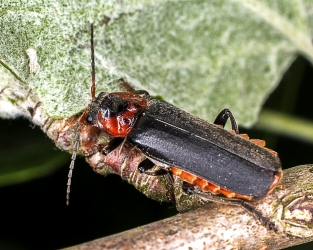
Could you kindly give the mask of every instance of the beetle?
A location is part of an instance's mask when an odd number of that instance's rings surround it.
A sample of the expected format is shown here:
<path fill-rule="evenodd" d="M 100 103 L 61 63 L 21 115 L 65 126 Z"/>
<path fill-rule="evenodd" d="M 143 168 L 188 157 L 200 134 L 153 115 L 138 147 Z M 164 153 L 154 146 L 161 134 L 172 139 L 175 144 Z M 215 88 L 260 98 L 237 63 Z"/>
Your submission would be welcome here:
<path fill-rule="evenodd" d="M 170 173 L 179 177 L 183 180 L 183 189 L 187 194 L 200 196 L 204 199 L 240 206 L 253 215 L 265 226 L 269 229 L 276 230 L 275 224 L 255 209 L 248 201 L 261 200 L 273 190 L 282 178 L 282 169 L 280 160 L 276 152 L 264 147 L 265 142 L 261 140 L 250 140 L 248 136 L 239 134 L 238 126 L 234 117 L 229 109 L 225 109 L 220 112 L 213 123 L 201 119 L 173 105 L 163 101 L 150 98 L 149 92 L 142 90 L 135 91 L 129 87 L 127 92 L 101 93 L 95 98 L 95 88 L 93 40 L 93 26 L 91 26 L 91 51 L 93 77 L 91 91 L 93 100 L 85 112 L 82 119 L 86 122 L 97 127 L 112 137 L 108 144 L 101 148 L 103 154 L 108 154 L 113 151 L 126 140 L 146 155 L 147 159 L 140 163 L 138 167 L 138 172 L 155 175 L 166 175 Z M 229 119 L 233 130 L 228 131 L 223 128 Z M 151 171 L 155 165 L 162 166 L 157 171 Z M 195 191 L 195 186 L 199 187 L 203 192 Z M 127 86 L 126 82 L 122 81 L 122 85 Z"/>

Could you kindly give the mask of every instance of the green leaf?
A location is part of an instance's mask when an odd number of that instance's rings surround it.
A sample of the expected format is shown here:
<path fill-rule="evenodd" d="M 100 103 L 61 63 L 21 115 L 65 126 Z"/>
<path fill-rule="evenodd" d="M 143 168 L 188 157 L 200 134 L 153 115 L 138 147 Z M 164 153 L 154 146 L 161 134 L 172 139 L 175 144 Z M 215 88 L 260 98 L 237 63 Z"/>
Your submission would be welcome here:
<path fill-rule="evenodd" d="M 17 148 L 17 152 L 12 152 L 12 150 L 8 150 L 7 156 L 12 156 L 12 153 L 16 154 L 18 152 L 18 158 L 6 158 L 5 160 L 1 157 L 0 164 L 1 162 L 0 175 L 0 187 L 12 185 L 29 181 L 46 176 L 54 172 L 64 164 L 69 161 L 69 155 L 65 154 L 51 153 L 51 144 L 49 148 L 34 150 L 31 152 L 25 148 Z M 3 149 L 0 153 L 6 153 Z"/>
<path fill-rule="evenodd" d="M 53 150 L 53 143 L 46 137 L 44 137 L 42 132 L 37 128 L 32 130 L 29 126 L 29 122 L 25 120 L 14 121 L 0 120 L 0 187 L 6 186 L 33 180 L 42 177 L 46 176 L 54 172 L 65 164 L 69 164 L 70 160 L 69 154 L 57 150 Z"/>
<path fill-rule="evenodd" d="M 266 109 L 261 111 L 258 122 L 254 125 L 258 129 L 265 130 L 273 132 L 276 134 L 280 134 L 295 138 L 313 144 L 313 122 L 308 120 L 301 119 L 290 115 L 281 113 Z"/>
<path fill-rule="evenodd" d="M 53 117 L 68 117 L 84 109 L 90 101 L 89 87 L 91 82 L 89 28 L 92 21 L 95 25 L 95 46 L 97 91 L 118 91 L 117 79 L 122 77 L 138 89 L 146 89 L 153 95 L 161 95 L 169 102 L 174 104 L 205 119 L 213 119 L 220 109 L 227 107 L 233 111 L 240 124 L 249 125 L 254 121 L 265 99 L 277 84 L 298 53 L 302 54 L 313 62 L 313 53 L 311 41 L 313 30 L 313 4 L 311 0 L 297 1 L 262 1 L 258 0 L 242 1 L 171 1 L 167 0 L 99 1 L 25 1 L 8 1 L 2 3 L 0 21 L 1 64 L 9 69 L 8 73 L 20 79 L 37 92 L 48 114 Z M 5 86 L 6 82 L 2 80 L 0 87 Z"/>

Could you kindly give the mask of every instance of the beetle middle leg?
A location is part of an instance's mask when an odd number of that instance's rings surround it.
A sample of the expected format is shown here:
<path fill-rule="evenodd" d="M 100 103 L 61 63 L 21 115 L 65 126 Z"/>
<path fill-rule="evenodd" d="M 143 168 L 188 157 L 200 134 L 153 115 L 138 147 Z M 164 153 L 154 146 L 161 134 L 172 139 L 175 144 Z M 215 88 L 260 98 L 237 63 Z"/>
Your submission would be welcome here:
<path fill-rule="evenodd" d="M 199 197 L 209 201 L 225 204 L 237 206 L 241 207 L 250 214 L 253 215 L 256 219 L 260 221 L 263 226 L 270 230 L 277 231 L 277 229 L 275 225 L 269 218 L 265 217 L 262 213 L 258 211 L 250 204 L 240 199 L 215 196 L 208 192 L 206 193 L 195 192 L 194 187 L 195 185 L 185 182 L 184 181 L 182 187 L 184 192 L 190 195 L 196 195 Z"/>
<path fill-rule="evenodd" d="M 224 128 L 228 119 L 230 119 L 231 124 L 232 128 L 233 132 L 234 130 L 236 134 L 239 134 L 238 126 L 234 116 L 233 116 L 232 112 L 228 109 L 223 109 L 217 116 L 214 121 L 214 124 L 222 126 Z"/>
<path fill-rule="evenodd" d="M 138 165 L 138 172 L 140 173 L 144 173 L 148 175 L 154 176 L 158 176 L 165 175 L 169 173 L 169 170 L 162 168 L 160 168 L 156 170 L 151 170 L 155 167 L 155 163 L 154 163 L 149 159 L 147 158 Z"/>
<path fill-rule="evenodd" d="M 151 170 L 156 166 L 150 159 L 147 158 L 138 165 L 138 172 L 153 176 L 163 176 L 165 181 L 166 187 L 167 192 L 166 195 L 169 201 L 175 206 L 174 184 L 172 173 L 169 169 L 161 168 L 161 167 L 155 170 Z M 117 137 L 110 139 L 110 141 L 105 145 L 99 144 L 97 148 L 99 152 L 101 152 L 105 155 L 107 155 L 118 148 L 121 145 L 125 142 L 125 138 Z"/>
<path fill-rule="evenodd" d="M 169 201 L 175 206 L 175 201 L 174 186 L 174 182 L 173 178 L 172 173 L 170 170 L 163 168 L 159 168 L 155 170 L 151 170 L 156 166 L 151 160 L 147 158 L 138 165 L 138 172 L 153 176 L 163 176 L 165 181 L 166 187 L 167 192 L 166 195 Z"/>

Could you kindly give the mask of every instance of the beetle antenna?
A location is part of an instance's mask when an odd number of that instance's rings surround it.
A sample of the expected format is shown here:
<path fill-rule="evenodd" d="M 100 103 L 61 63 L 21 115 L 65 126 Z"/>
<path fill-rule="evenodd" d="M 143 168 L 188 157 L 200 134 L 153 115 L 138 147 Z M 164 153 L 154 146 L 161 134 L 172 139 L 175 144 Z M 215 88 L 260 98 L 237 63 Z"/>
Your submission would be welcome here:
<path fill-rule="evenodd" d="M 73 148 L 73 152 L 71 157 L 71 161 L 69 169 L 68 177 L 67 188 L 66 203 L 67 207 L 69 204 L 70 190 L 72 174 L 73 173 L 74 165 L 76 158 L 77 153 L 79 145 L 79 143 L 80 137 L 78 132 L 75 139 L 74 147 Z"/>
<path fill-rule="evenodd" d="M 79 145 L 80 139 L 81 126 L 84 122 L 86 118 L 88 110 L 89 110 L 90 105 L 90 103 L 86 109 L 79 119 L 79 125 L 76 132 L 76 136 L 72 155 L 71 157 L 71 161 L 69 169 L 67 187 L 66 204 L 69 205 L 70 190 L 71 182 L 72 175 Z M 95 83 L 95 71 L 94 50 L 94 42 L 93 29 L 93 25 L 92 23 L 90 27 L 91 33 L 91 37 L 90 41 L 91 45 L 91 62 L 92 72 L 91 70 L 92 80 L 91 91 L 92 101 L 96 100 L 95 99 L 96 84 Z"/>
<path fill-rule="evenodd" d="M 91 24 L 91 40 L 90 38 L 91 46 L 91 61 L 92 73 L 91 71 L 92 75 L 92 82 L 91 91 L 92 101 L 96 100 L 95 99 L 96 84 L 95 83 L 95 68 L 94 51 L 94 39 L 93 28 L 93 24 Z"/>

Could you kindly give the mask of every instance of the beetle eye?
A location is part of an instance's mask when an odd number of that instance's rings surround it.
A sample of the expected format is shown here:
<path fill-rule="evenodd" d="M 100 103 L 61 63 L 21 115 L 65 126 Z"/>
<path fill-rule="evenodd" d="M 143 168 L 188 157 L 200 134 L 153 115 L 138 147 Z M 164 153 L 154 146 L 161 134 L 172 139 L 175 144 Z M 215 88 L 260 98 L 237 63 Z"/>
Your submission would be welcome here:
<path fill-rule="evenodd" d="M 91 116 L 89 114 L 86 119 L 87 122 L 91 124 L 93 123 L 93 120 Z"/>
<path fill-rule="evenodd" d="M 120 100 L 120 101 L 113 104 L 112 106 L 112 110 L 114 114 L 122 113 L 126 111 L 128 107 L 128 101 Z"/>

